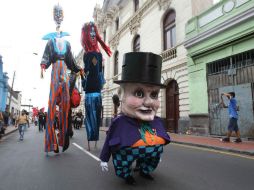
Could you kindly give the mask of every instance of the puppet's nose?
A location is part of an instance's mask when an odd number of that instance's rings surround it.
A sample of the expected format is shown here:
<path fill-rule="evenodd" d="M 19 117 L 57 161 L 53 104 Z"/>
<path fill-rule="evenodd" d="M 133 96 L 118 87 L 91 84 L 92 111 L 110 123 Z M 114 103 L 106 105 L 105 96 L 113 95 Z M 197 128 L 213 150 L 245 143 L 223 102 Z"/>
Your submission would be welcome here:
<path fill-rule="evenodd" d="M 149 107 L 151 106 L 153 102 L 152 98 L 148 97 L 145 97 L 144 100 L 144 106 Z"/>

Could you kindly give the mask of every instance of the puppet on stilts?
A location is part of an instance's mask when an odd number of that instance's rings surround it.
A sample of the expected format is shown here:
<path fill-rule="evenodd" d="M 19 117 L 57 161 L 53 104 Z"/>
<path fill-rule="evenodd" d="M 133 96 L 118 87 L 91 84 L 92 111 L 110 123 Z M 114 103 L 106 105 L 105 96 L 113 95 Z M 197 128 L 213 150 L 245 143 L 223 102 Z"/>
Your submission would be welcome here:
<path fill-rule="evenodd" d="M 47 153 L 53 151 L 58 154 L 59 150 L 59 145 L 63 147 L 62 151 L 64 152 L 69 146 L 69 129 L 68 118 L 70 107 L 70 90 L 69 77 L 67 72 L 67 68 L 68 69 L 76 73 L 80 72 L 82 75 L 83 71 L 79 66 L 76 65 L 75 60 L 72 54 L 71 49 L 70 43 L 63 38 L 64 36 L 68 36 L 69 34 L 60 30 L 60 26 L 63 19 L 63 8 L 58 4 L 54 6 L 53 12 L 54 16 L 54 20 L 56 23 L 56 32 L 50 33 L 44 36 L 43 39 L 48 41 L 45 48 L 43 56 L 41 62 L 41 77 L 43 77 L 43 72 L 48 69 L 51 64 L 52 66 L 50 89 L 46 126 L 45 135 L 45 152 Z M 56 108 L 57 104 L 59 107 L 59 131 L 56 136 L 56 131 L 54 126 L 54 122 L 56 114 Z"/>
<path fill-rule="evenodd" d="M 136 160 L 139 164 L 138 172 L 140 176 L 148 180 L 154 180 L 153 176 L 149 174 L 154 171 L 159 164 L 161 155 L 163 152 L 163 146 L 170 142 L 170 138 L 165 129 L 162 119 L 155 115 L 160 105 L 159 95 L 160 89 L 166 87 L 160 82 L 161 78 L 161 73 L 162 59 L 159 55 L 148 52 L 131 52 L 124 55 L 122 67 L 122 80 L 113 81 L 120 85 L 120 103 L 121 112 L 112 122 L 107 133 L 107 136 L 102 150 L 100 155 L 102 171 L 108 170 L 108 164 L 107 164 L 112 154 L 112 159 L 116 175 L 124 179 L 127 184 L 134 185 L 136 182 L 133 176 L 133 170 L 132 165 Z"/>
<path fill-rule="evenodd" d="M 101 91 L 105 82 L 104 79 L 102 69 L 102 62 L 103 58 L 98 45 L 99 42 L 101 46 L 110 57 L 111 55 L 111 51 L 109 47 L 105 44 L 98 33 L 96 25 L 92 22 L 88 22 L 83 25 L 81 35 L 81 41 L 84 52 L 83 60 L 84 64 L 84 69 L 85 77 L 82 82 L 83 88 L 85 92 L 85 124 L 87 135 L 88 145 L 88 149 L 90 152 L 90 141 L 95 141 L 95 148 L 99 137 L 99 129 L 101 120 L 102 100 L 101 95 Z"/>

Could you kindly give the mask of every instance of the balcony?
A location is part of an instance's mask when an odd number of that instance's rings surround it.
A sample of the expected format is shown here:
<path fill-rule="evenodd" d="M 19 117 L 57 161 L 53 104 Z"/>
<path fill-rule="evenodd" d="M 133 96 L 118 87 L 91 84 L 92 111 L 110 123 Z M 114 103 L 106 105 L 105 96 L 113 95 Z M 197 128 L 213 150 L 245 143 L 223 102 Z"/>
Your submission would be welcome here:
<path fill-rule="evenodd" d="M 163 63 L 164 62 L 168 60 L 170 60 L 177 57 L 177 47 L 176 47 L 163 51 L 161 54 Z"/>

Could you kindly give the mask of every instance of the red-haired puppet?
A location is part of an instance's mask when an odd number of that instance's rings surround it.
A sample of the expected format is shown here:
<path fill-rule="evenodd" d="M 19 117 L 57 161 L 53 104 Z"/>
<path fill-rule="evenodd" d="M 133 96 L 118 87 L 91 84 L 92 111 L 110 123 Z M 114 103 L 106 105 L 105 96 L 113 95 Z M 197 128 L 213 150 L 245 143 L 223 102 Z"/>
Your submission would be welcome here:
<path fill-rule="evenodd" d="M 87 135 L 88 145 L 88 150 L 90 150 L 90 146 L 89 141 L 95 141 L 95 147 L 99 137 L 99 130 L 101 119 L 101 111 L 102 105 L 101 92 L 103 85 L 105 82 L 103 75 L 102 68 L 102 55 L 99 48 L 98 44 L 99 42 L 101 46 L 110 57 L 111 55 L 111 51 L 109 47 L 103 42 L 98 32 L 96 25 L 92 21 L 84 24 L 82 28 L 81 37 L 81 42 L 82 46 L 85 51 L 83 58 L 84 66 L 85 78 L 82 82 L 83 88 L 85 92 L 85 111 L 86 109 L 85 123 Z"/>
<path fill-rule="evenodd" d="M 50 86 L 50 92 L 48 104 L 48 109 L 46 125 L 45 136 L 45 152 L 49 152 L 53 151 L 57 153 L 59 150 L 58 145 L 63 146 L 63 152 L 67 149 L 69 145 L 68 122 L 68 115 L 70 107 L 69 77 L 67 73 L 67 69 L 68 69 L 76 73 L 80 72 L 82 73 L 83 71 L 80 67 L 76 65 L 73 55 L 72 55 L 70 43 L 63 38 L 69 34 L 60 31 L 60 25 L 63 19 L 63 12 L 62 8 L 59 4 L 54 7 L 54 19 L 57 25 L 57 31 L 49 34 L 43 37 L 44 40 L 48 40 L 42 59 L 41 64 L 42 76 L 43 78 L 43 70 L 47 69 L 52 63 L 51 83 Z M 55 131 L 54 123 L 56 114 L 56 110 L 57 100 L 59 107 L 59 134 L 57 139 Z"/>

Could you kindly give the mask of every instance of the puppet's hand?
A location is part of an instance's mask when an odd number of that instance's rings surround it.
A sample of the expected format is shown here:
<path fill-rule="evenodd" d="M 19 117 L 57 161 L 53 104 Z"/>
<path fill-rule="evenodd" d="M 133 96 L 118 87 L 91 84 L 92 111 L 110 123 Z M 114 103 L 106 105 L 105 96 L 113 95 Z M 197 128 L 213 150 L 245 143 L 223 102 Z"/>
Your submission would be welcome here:
<path fill-rule="evenodd" d="M 80 69 L 80 73 L 81 77 L 84 77 L 85 74 L 84 69 Z"/>
<path fill-rule="evenodd" d="M 45 64 L 41 64 L 41 78 L 43 78 L 43 72 L 45 72 L 46 66 Z"/>
<path fill-rule="evenodd" d="M 108 166 L 107 162 L 101 162 L 100 165 L 102 169 L 103 173 L 105 171 L 108 171 Z"/>

